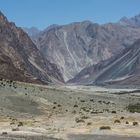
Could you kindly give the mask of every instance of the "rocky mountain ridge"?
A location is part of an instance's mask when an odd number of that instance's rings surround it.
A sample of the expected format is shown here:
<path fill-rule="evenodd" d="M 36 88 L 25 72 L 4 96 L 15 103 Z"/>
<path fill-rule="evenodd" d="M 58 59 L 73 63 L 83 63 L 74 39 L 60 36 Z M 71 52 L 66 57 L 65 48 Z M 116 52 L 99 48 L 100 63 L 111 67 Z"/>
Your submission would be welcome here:
<path fill-rule="evenodd" d="M 28 29 L 23 28 L 25 32 L 20 28 L 16 27 L 14 23 L 10 23 L 4 15 L 0 12 L 0 44 L 1 48 L 0 52 L 1 56 L 1 73 L 2 77 L 10 78 L 12 74 L 12 79 L 16 80 L 17 77 L 23 81 L 32 81 L 37 80 L 50 83 L 61 82 L 68 82 L 76 84 L 100 84 L 116 83 L 118 81 L 123 84 L 128 83 L 130 84 L 129 80 L 132 81 L 138 81 L 136 77 L 139 77 L 139 44 L 140 34 L 139 15 L 136 16 L 129 19 L 123 18 L 117 23 L 109 23 L 102 25 L 89 21 L 77 22 L 65 25 L 53 25 L 47 28 L 43 31 L 39 31 L 34 28 Z M 6 74 L 8 70 L 9 75 Z M 31 39 L 27 36 L 30 35 Z M 15 72 L 11 72 L 12 69 Z M 138 82 L 134 83 L 138 85 Z M 28 35 L 25 33 L 27 31 Z"/>
<path fill-rule="evenodd" d="M 52 64 L 40 54 L 40 52 L 37 48 L 35 44 L 33 43 L 29 37 L 22 29 L 18 27 L 13 23 L 8 21 L 6 17 L 4 16 L 2 12 L 0 12 L 0 64 L 0 77 L 9 79 L 14 80 L 29 82 L 51 83 L 55 81 L 63 81 L 63 79 L 56 65 Z"/>
<path fill-rule="evenodd" d="M 136 27 L 140 27 L 140 14 L 139 14 L 135 16 L 130 18 L 125 17 L 121 18 L 119 22 L 121 25 L 128 26 Z"/>
<path fill-rule="evenodd" d="M 121 85 L 136 85 L 138 86 L 140 82 L 139 78 L 140 74 L 140 39 L 139 39 L 131 46 L 123 51 L 119 54 L 111 58 L 96 65 L 91 66 L 82 70 L 75 78 L 69 81 L 71 83 L 79 84 L 92 85 L 114 85 L 112 84 Z"/>
<path fill-rule="evenodd" d="M 138 27 L 129 26 L 125 26 L 119 23 L 110 23 L 102 25 L 97 24 L 90 21 L 85 21 L 81 22 L 78 22 L 60 26 L 54 26 L 47 30 L 42 32 L 36 41 L 36 45 L 37 45 L 40 51 L 46 59 L 47 59 L 52 63 L 56 64 L 60 70 L 62 74 L 65 81 L 67 81 L 73 78 L 83 69 L 93 65 L 97 64 L 114 56 L 119 53 L 126 48 L 130 46 L 138 39 L 139 39 L 140 33 L 140 28 Z"/>

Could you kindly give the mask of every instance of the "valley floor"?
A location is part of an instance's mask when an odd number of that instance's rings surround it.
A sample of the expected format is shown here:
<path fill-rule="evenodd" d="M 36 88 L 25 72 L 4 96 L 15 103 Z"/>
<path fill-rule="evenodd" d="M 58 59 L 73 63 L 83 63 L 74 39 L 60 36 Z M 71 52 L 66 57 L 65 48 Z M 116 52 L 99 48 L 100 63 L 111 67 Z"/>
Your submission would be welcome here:
<path fill-rule="evenodd" d="M 109 140 L 136 140 L 140 139 L 140 95 L 139 90 L 123 89 L 108 89 L 99 87 L 73 86 L 44 86 L 22 83 L 10 81 L 2 80 L 0 83 L 0 139 L 13 140 L 55 140 L 59 139 L 64 140 Z"/>

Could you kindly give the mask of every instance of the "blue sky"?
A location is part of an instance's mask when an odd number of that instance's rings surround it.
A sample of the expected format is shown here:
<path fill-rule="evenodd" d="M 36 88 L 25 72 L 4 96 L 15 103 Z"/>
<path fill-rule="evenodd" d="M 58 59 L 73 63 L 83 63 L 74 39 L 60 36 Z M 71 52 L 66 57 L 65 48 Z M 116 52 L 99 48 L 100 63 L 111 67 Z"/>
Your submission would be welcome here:
<path fill-rule="evenodd" d="M 35 26 L 41 29 L 45 28 L 50 25 L 53 24 L 66 24 L 71 22 L 87 20 L 92 20 L 90 21 L 101 23 L 99 24 L 110 22 L 114 22 L 118 21 L 121 17 L 125 16 L 130 17 L 140 13 L 140 0 L 0 0 L 0 10 L 6 15 L 9 20 L 15 22 L 17 26 L 28 27 Z"/>

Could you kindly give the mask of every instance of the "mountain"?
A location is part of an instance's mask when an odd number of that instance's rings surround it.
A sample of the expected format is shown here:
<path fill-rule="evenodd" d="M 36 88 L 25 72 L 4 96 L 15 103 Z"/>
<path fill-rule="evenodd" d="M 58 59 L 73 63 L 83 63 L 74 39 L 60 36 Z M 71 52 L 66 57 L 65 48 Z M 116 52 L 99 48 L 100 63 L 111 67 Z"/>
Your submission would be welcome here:
<path fill-rule="evenodd" d="M 125 50 L 125 53 L 122 55 L 117 58 L 119 59 L 117 59 L 110 64 L 108 68 L 107 66 L 106 69 L 96 78 L 95 83 L 107 83 L 112 84 L 116 83 L 122 85 L 120 84 L 129 85 L 139 85 L 140 81 L 139 79 L 140 73 L 140 39 L 136 41 L 129 49 Z"/>
<path fill-rule="evenodd" d="M 53 26 L 49 29 L 44 31 L 40 34 L 35 42 L 40 51 L 46 59 L 47 59 L 52 63 L 56 64 L 58 68 L 59 68 L 62 74 L 65 81 L 67 81 L 74 78 L 81 70 L 90 66 L 97 64 L 114 56 L 119 53 L 126 48 L 132 45 L 140 36 L 140 29 L 139 27 L 135 28 L 131 26 L 125 26 L 119 23 L 110 23 L 102 25 L 97 24 L 90 21 L 84 21 L 82 22 L 77 22 L 66 25 Z"/>
<path fill-rule="evenodd" d="M 23 31 L 27 33 L 35 44 L 36 44 L 36 41 L 37 39 L 40 35 L 42 31 L 35 27 L 28 28 L 26 27 L 22 27 Z"/>
<path fill-rule="evenodd" d="M 126 49 L 119 54 L 107 60 L 100 63 L 101 64 L 94 65 L 90 67 L 86 68 L 79 73 L 75 78 L 69 81 L 69 82 L 73 83 L 82 84 L 90 84 L 101 85 L 106 84 L 110 85 L 114 84 L 119 85 L 139 85 L 140 81 L 139 79 L 140 77 L 140 39 L 139 39 L 130 47 Z"/>
<path fill-rule="evenodd" d="M 124 17 L 119 21 L 120 24 L 126 26 L 139 27 L 140 27 L 140 14 L 139 14 L 135 16 L 130 18 Z"/>
<path fill-rule="evenodd" d="M 6 17 L 4 16 L 2 12 L 0 12 L 0 78 L 5 78 L 9 79 L 14 80 L 29 82 L 39 82 L 50 83 L 58 81 L 63 81 L 63 79 L 60 72 L 57 67 L 57 66 L 51 63 L 45 58 L 42 56 L 40 52 L 32 41 L 29 37 L 22 29 L 18 27 L 13 23 L 8 21 Z"/>
<path fill-rule="evenodd" d="M 34 37 L 38 35 L 41 31 L 42 30 L 37 29 L 39 28 L 33 27 L 29 28 L 25 27 L 21 28 L 30 36 Z"/>

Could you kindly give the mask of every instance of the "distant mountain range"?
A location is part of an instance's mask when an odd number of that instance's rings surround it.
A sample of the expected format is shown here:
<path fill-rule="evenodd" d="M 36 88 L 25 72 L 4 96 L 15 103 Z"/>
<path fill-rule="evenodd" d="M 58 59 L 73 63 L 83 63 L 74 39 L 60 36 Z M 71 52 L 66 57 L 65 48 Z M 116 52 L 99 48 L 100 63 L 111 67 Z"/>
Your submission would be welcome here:
<path fill-rule="evenodd" d="M 0 37 L 1 55 L 1 61 L 5 60 L 6 62 L 4 70 L 0 74 L 2 75 L 5 71 L 5 75 L 0 77 L 12 78 L 26 81 L 27 80 L 32 81 L 36 79 L 48 83 L 61 83 L 65 82 L 73 84 L 96 85 L 109 85 L 113 84 L 120 85 L 138 85 L 139 83 L 140 70 L 139 69 L 139 64 L 140 32 L 140 15 L 130 18 L 125 17 L 116 23 L 109 23 L 102 25 L 89 21 L 77 22 L 65 25 L 53 25 L 49 27 L 42 31 L 34 27 L 30 28 L 17 28 L 13 23 L 9 23 L 5 16 L 1 12 L 0 17 L 0 30 L 1 32 Z M 8 65 L 14 70 L 12 77 L 9 72 Z M 14 75 L 19 75 L 19 78 L 17 79 Z M 9 73 L 9 77 L 7 77 L 7 73 Z"/>
<path fill-rule="evenodd" d="M 37 38 L 36 43 L 36 44 L 43 55 L 46 58 L 51 62 L 57 65 L 63 75 L 64 80 L 67 81 L 75 77 L 81 70 L 94 64 L 97 64 L 104 60 L 108 59 L 134 43 L 139 37 L 140 33 L 140 28 L 138 29 L 131 27 L 126 27 L 119 24 L 112 24 L 100 25 L 90 22 L 85 22 L 77 23 L 73 23 L 68 25 L 60 26 L 52 28 L 51 29 L 41 33 L 39 37 Z"/>
<path fill-rule="evenodd" d="M 115 56 L 132 45 L 136 40 L 140 38 L 140 25 L 139 27 L 140 19 L 140 15 L 139 15 L 132 18 L 125 20 L 127 18 L 123 18 L 117 23 L 110 23 L 102 25 L 96 24 L 98 23 L 93 23 L 90 21 L 86 21 L 73 23 L 66 25 L 56 26 L 52 27 L 47 30 L 42 31 L 36 40 L 36 44 L 43 55 L 46 58 L 51 62 L 57 65 L 61 72 L 65 81 L 69 81 L 70 79 L 77 78 L 77 73 L 79 76 L 79 72 L 82 71 L 87 68 L 100 63 L 105 60 L 107 60 Z"/>

